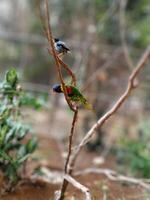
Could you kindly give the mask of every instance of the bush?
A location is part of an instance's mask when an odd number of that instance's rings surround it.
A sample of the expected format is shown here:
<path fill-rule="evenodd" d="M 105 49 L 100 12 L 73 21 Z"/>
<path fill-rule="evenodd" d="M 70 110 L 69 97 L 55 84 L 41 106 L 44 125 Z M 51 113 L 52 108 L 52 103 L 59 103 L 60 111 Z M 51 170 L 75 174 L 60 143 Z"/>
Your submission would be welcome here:
<path fill-rule="evenodd" d="M 145 121 L 144 121 L 139 125 L 138 129 L 139 137 L 133 140 L 134 139 L 125 138 L 121 138 L 120 146 L 117 152 L 118 160 L 120 163 L 124 165 L 129 168 L 131 172 L 142 177 L 146 178 L 150 178 L 150 172 L 149 174 L 150 164 L 150 156 L 149 158 L 150 152 L 150 142 L 149 144 L 150 138 L 150 131 L 149 133 L 150 127 L 150 123 Z"/>
<path fill-rule="evenodd" d="M 27 139 L 23 142 L 22 142 L 29 132 L 29 130 L 28 126 L 23 124 L 21 120 L 22 118 L 21 111 L 22 103 L 22 98 L 24 97 L 24 93 L 22 91 L 21 87 L 18 82 L 18 76 L 15 69 L 13 68 L 6 72 L 4 83 L 3 81 L 0 86 L 0 141 L 0 168 L 9 182 L 11 186 L 16 184 L 19 180 L 20 178 L 19 171 L 21 171 L 23 165 L 28 158 L 34 151 L 36 149 L 37 143 L 35 138 Z"/>

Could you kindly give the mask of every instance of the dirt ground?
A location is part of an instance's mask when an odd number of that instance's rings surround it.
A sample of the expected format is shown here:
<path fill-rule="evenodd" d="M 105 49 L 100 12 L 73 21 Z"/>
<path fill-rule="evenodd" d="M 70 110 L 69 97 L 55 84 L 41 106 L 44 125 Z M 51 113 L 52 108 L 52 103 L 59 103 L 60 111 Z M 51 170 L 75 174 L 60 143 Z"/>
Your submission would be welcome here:
<path fill-rule="evenodd" d="M 103 199 L 110 200 L 150 200 L 150 194 L 148 197 L 146 194 L 139 186 L 123 184 L 116 182 L 110 181 L 105 175 L 91 174 L 83 175 L 75 177 L 79 182 L 89 188 L 93 196 L 93 200 L 105 200 Z M 29 162 L 27 169 L 27 174 L 29 175 L 32 173 L 33 169 L 37 167 L 40 162 L 40 165 L 46 165 L 52 171 L 62 171 L 63 164 L 62 153 L 61 145 L 57 144 L 57 143 L 54 139 L 44 136 L 39 136 L 40 145 L 37 151 L 34 156 L 36 159 L 33 163 Z M 54 200 L 54 192 L 60 188 L 60 184 L 52 184 L 41 181 L 26 181 L 19 186 L 15 191 L 4 196 L 0 197 L 0 200 Z M 86 168 L 94 166 L 92 160 L 100 155 L 97 153 L 91 153 L 84 150 L 80 156 L 78 160 L 78 164 L 76 167 L 77 170 Z M 69 185 L 66 195 L 65 200 L 84 200 L 84 195 L 78 190 Z M 103 168 L 108 167 L 111 169 L 115 168 L 115 163 L 112 157 L 103 164 L 99 166 Z M 104 192 L 104 188 L 106 189 Z"/>

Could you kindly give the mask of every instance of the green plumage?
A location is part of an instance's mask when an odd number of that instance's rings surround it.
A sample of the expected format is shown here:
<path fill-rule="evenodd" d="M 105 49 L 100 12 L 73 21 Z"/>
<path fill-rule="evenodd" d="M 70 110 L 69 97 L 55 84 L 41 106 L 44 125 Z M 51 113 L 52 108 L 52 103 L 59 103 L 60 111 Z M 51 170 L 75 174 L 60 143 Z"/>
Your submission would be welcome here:
<path fill-rule="evenodd" d="M 67 85 L 66 86 L 67 92 L 70 99 L 75 102 L 82 104 L 83 104 L 86 109 L 92 109 L 92 105 L 90 103 L 89 104 L 87 100 L 77 88 L 73 86 Z"/>

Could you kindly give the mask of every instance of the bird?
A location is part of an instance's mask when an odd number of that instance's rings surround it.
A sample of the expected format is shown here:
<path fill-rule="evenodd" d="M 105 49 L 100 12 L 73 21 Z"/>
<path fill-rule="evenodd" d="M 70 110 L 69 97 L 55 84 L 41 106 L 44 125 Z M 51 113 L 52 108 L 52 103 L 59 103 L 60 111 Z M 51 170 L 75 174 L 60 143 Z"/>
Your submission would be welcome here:
<path fill-rule="evenodd" d="M 72 102 L 78 103 L 83 105 L 84 107 L 85 108 L 91 110 L 93 109 L 92 106 L 77 88 L 71 85 L 65 85 L 66 89 L 66 91 L 67 95 Z M 55 84 L 53 87 L 53 92 L 60 93 L 64 93 L 64 91 L 62 85 L 63 84 Z"/>
<path fill-rule="evenodd" d="M 54 46 L 57 53 L 60 54 L 64 55 L 64 54 L 69 52 L 71 50 L 66 46 L 65 42 L 64 42 L 57 38 L 54 38 Z"/>

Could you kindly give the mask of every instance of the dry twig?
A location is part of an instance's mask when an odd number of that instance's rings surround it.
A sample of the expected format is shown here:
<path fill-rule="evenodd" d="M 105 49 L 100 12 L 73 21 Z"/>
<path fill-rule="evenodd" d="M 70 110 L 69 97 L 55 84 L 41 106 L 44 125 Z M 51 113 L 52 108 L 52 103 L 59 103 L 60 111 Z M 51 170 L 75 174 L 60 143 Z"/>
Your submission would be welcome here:
<path fill-rule="evenodd" d="M 85 198 L 83 199 L 88 200 L 92 200 L 92 197 L 88 188 L 83 185 L 75 180 L 75 179 L 67 174 L 65 176 L 64 174 L 64 179 L 68 182 L 72 184 L 73 186 L 81 191 L 85 194 Z M 60 191 L 56 191 L 55 196 L 55 200 L 59 200 L 60 199 L 60 195 L 61 195 Z"/>
<path fill-rule="evenodd" d="M 110 179 L 112 181 L 124 182 L 138 185 L 144 188 L 145 189 L 149 189 L 150 187 L 150 183 L 148 183 L 149 179 L 145 180 L 141 179 L 138 179 L 131 177 L 126 176 L 119 174 L 115 171 L 110 169 L 107 169 L 103 168 L 105 169 L 93 168 L 87 168 L 89 169 L 82 170 L 74 173 L 75 176 L 81 175 L 92 174 L 90 173 L 102 174 L 106 175 L 108 179 Z"/>

